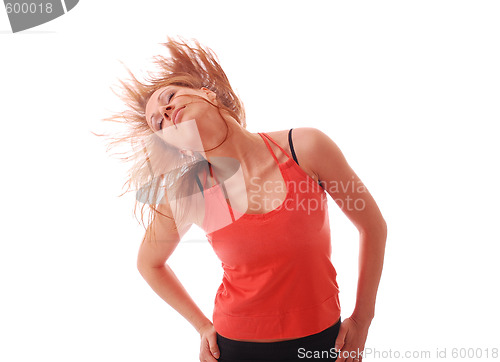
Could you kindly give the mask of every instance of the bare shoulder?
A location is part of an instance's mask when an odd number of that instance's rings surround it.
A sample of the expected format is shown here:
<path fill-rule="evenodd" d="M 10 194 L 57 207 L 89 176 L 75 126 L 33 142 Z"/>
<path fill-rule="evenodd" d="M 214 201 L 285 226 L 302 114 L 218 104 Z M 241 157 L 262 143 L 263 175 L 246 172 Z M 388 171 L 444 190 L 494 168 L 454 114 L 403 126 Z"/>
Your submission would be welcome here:
<path fill-rule="evenodd" d="M 320 139 L 326 135 L 316 128 L 308 127 L 300 127 L 298 128 L 293 128 L 292 133 L 292 142 L 296 158 L 299 165 L 310 177 L 316 181 L 318 181 L 318 174 L 314 168 L 314 158 L 318 158 L 317 151 L 317 144 Z M 291 157 L 292 154 L 289 143 L 288 136 L 290 129 L 275 131 L 266 133 L 284 148 Z"/>

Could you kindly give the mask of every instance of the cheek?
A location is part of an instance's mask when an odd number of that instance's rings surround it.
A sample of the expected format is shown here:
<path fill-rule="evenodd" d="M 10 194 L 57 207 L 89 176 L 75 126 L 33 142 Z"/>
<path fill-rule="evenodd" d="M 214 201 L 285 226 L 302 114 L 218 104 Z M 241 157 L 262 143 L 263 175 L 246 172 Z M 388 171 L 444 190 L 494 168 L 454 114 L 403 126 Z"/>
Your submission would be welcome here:
<path fill-rule="evenodd" d="M 191 98 L 189 105 L 192 109 L 195 112 L 203 114 L 208 112 L 212 112 L 217 110 L 217 108 L 212 105 L 209 99 L 199 96 L 201 97 L 195 97 Z"/>
<path fill-rule="evenodd" d="M 183 115 L 183 119 L 180 125 L 186 122 L 195 120 L 198 129 L 197 132 L 199 133 L 213 128 L 213 126 L 217 124 L 217 127 L 221 127 L 216 120 L 218 116 L 217 108 L 214 112 L 213 107 L 208 107 L 203 104 L 197 103 L 187 107 L 186 108 Z"/>

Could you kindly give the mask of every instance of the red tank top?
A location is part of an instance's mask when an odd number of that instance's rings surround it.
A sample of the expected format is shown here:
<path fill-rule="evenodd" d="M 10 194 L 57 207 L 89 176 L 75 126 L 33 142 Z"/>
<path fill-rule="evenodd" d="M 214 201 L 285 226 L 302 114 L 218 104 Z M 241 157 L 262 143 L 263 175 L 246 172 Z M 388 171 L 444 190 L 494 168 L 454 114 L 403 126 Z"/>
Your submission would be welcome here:
<path fill-rule="evenodd" d="M 340 314 L 339 291 L 336 279 L 336 271 L 331 262 L 331 243 L 326 191 L 315 181 L 267 134 L 259 133 L 277 164 L 287 186 L 287 194 L 284 202 L 276 208 L 264 214 L 248 214 L 232 209 L 226 200 L 218 183 L 205 191 L 205 206 L 204 231 L 212 230 L 205 235 L 221 261 L 224 272 L 222 282 L 216 293 L 213 315 L 213 327 L 223 337 L 237 339 L 269 339 L 298 338 L 321 332 L 338 321 Z M 286 162 L 280 163 L 265 137 L 270 139 L 288 158 Z M 220 224 L 222 220 L 224 226 L 215 230 L 209 225 Z"/>

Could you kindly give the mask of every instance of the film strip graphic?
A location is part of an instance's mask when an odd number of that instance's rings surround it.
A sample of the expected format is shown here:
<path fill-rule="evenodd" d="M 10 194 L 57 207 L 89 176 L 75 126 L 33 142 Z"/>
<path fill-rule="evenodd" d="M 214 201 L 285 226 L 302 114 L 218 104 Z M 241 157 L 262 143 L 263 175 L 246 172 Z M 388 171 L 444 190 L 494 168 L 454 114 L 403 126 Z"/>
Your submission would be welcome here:
<path fill-rule="evenodd" d="M 5 8 L 7 12 L 12 31 L 14 33 L 35 27 L 53 20 L 63 15 L 73 9 L 78 4 L 79 0 L 44 0 L 23 0 L 19 1 L 11 0 L 4 0 Z"/>

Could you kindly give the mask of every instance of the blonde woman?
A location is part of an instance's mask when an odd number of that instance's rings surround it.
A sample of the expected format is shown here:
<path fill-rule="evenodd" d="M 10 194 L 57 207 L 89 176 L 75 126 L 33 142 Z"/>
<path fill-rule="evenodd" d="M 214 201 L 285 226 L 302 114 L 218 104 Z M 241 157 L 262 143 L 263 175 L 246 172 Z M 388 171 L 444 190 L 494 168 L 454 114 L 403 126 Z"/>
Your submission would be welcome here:
<path fill-rule="evenodd" d="M 137 199 L 151 212 L 138 255 L 137 266 L 140 273 L 155 292 L 190 323 L 199 332 L 201 340 L 199 359 L 203 362 L 270 361 L 361 361 L 369 327 L 374 316 L 375 300 L 382 269 L 387 230 L 385 222 L 375 202 L 333 141 L 319 129 L 306 127 L 279 131 L 252 133 L 247 130 L 243 105 L 233 90 L 214 53 L 199 44 L 169 38 L 165 45 L 170 52 L 170 57 L 156 56 L 155 61 L 161 70 L 142 82 L 133 77 L 127 82 L 123 82 L 122 97 L 128 106 L 128 110 L 107 119 L 126 123 L 128 130 L 111 144 L 131 143 L 133 152 L 124 159 L 133 162 L 128 184 L 137 191 Z M 212 322 L 199 308 L 188 294 L 167 263 L 183 236 L 194 223 L 203 229 L 224 269 L 224 276 L 216 295 Z M 334 200 L 359 231 L 360 238 L 358 283 L 355 308 L 352 315 L 342 320 L 335 269 L 331 262 L 331 244 L 327 200 L 329 195 Z"/>

